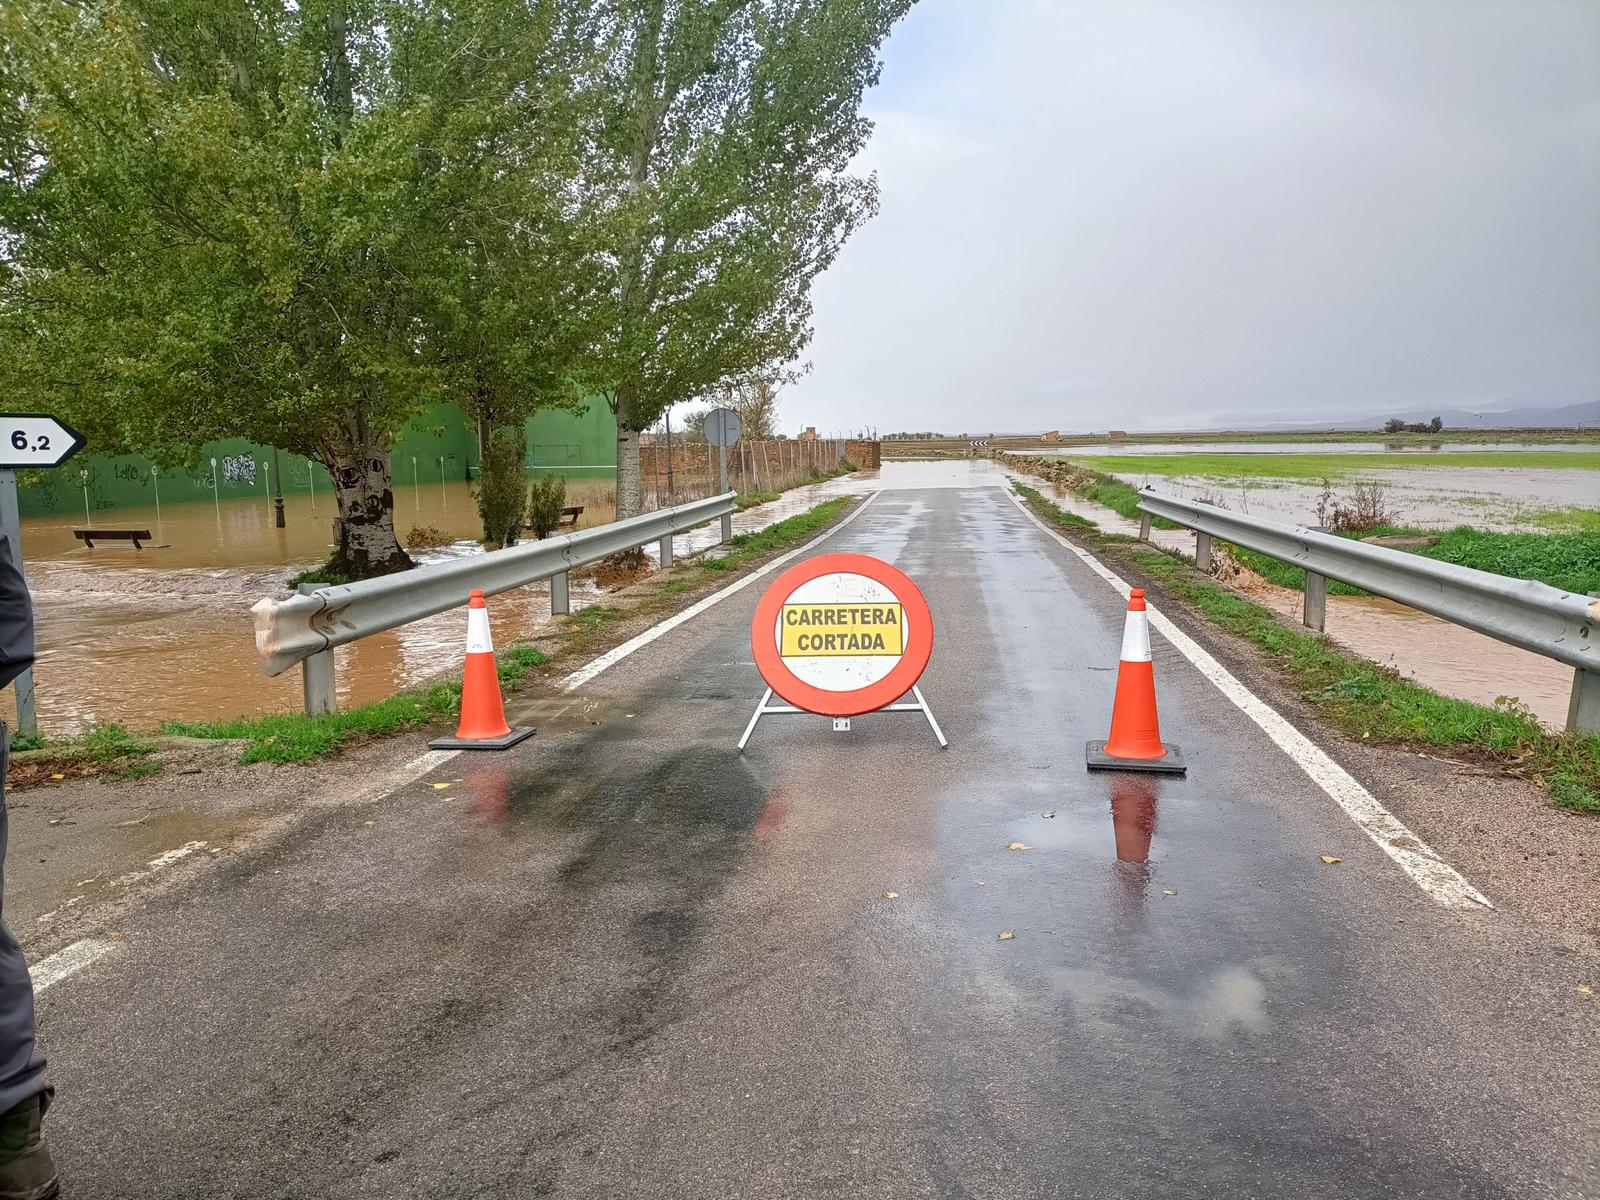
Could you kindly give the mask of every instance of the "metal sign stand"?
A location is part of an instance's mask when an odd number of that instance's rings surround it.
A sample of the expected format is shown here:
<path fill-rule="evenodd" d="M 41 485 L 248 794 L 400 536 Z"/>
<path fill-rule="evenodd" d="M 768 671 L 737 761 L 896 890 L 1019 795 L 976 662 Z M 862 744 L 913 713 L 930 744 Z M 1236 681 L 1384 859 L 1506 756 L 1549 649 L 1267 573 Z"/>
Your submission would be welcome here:
<path fill-rule="evenodd" d="M 25 577 L 21 541 L 21 526 L 15 470 L 57 467 L 86 444 L 81 434 L 56 418 L 45 414 L 0 414 L 0 528 L 6 536 L 13 565 Z M 37 731 L 36 698 L 31 667 L 14 679 L 19 729 L 27 733 Z"/>
<path fill-rule="evenodd" d="M 780 715 L 796 715 L 815 716 L 819 715 L 788 704 L 771 704 L 774 693 L 772 688 L 768 687 L 739 740 L 737 748 L 742 754 L 758 722 L 763 716 Z M 872 712 L 919 712 L 924 715 L 941 748 L 948 748 L 948 743 L 918 685 L 912 685 L 911 693 L 915 698 L 915 702 L 896 702 Z M 850 718 L 832 718 L 834 732 L 844 732 L 850 730 Z"/>
<path fill-rule="evenodd" d="M 15 469 L 0 469 L 0 528 L 6 537 L 12 562 L 19 573 L 25 576 L 21 543 L 21 530 Z M 31 666 L 15 678 L 14 685 L 18 714 L 18 727 L 21 732 L 37 732 L 36 698 Z"/>

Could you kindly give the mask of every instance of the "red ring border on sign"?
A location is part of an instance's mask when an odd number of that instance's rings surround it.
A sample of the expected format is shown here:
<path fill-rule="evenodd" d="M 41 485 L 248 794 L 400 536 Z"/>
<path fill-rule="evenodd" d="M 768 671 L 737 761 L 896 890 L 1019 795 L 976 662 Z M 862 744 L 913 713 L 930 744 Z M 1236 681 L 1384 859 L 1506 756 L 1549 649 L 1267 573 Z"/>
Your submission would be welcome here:
<path fill-rule="evenodd" d="M 863 715 L 885 707 L 911 690 L 927 667 L 933 644 L 933 624 L 927 602 L 915 582 L 894 566 L 866 555 L 847 553 L 832 553 L 809 559 L 782 573 L 769 587 L 756 607 L 751 626 L 751 643 L 754 660 L 767 685 L 788 704 L 821 715 L 844 717 Z M 844 692 L 818 688 L 801 680 L 785 664 L 773 637 L 781 607 L 796 589 L 822 575 L 851 573 L 870 578 L 890 589 L 905 611 L 911 628 L 903 656 L 886 677 L 859 690 Z"/>

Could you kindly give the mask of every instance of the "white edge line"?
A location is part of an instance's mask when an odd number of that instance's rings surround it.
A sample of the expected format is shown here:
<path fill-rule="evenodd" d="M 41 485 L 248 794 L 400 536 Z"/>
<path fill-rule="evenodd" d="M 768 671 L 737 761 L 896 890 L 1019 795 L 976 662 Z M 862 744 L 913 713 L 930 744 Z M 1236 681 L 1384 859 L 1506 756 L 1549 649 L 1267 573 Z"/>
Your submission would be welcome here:
<path fill-rule="evenodd" d="M 565 677 L 560 686 L 563 692 L 570 692 L 639 649 L 744 588 L 781 565 L 818 546 L 856 518 L 880 493 L 874 490 L 850 514 L 811 541 L 776 558 L 732 584 L 712 594 L 618 646 Z M 99 938 L 87 938 L 73 943 L 37 963 L 31 971 L 36 994 L 84 969 L 114 948 L 114 942 Z M 348 799 L 348 804 L 357 804 L 391 794 L 465 752 L 458 750 L 428 750 L 384 775 Z M 158 869 L 187 855 L 206 843 L 192 843 L 154 859 L 148 866 Z M 127 877 L 130 882 L 152 872 L 146 870 Z"/>
<path fill-rule="evenodd" d="M 1493 908 L 1492 904 L 1434 850 L 1389 811 L 1349 773 L 1287 719 L 1253 693 L 1211 655 L 1154 608 L 1148 608 L 1151 624 L 1293 761 L 1423 890 L 1444 906 L 1459 908 Z M 1022 513 L 1126 597 L 1131 586 L 1089 553 L 1046 525 L 1014 491 L 1007 491 Z"/>
<path fill-rule="evenodd" d="M 590 681 L 604 671 L 675 628 L 750 585 L 779 566 L 807 552 L 831 537 L 859 516 L 881 492 L 873 490 L 855 510 L 813 540 L 776 558 L 732 584 L 710 595 L 623 643 L 566 676 L 560 684 L 560 691 L 570 692 Z"/>
<path fill-rule="evenodd" d="M 114 943 L 107 939 L 87 938 L 75 942 L 35 964 L 30 971 L 36 994 L 75 974 L 113 949 Z"/>

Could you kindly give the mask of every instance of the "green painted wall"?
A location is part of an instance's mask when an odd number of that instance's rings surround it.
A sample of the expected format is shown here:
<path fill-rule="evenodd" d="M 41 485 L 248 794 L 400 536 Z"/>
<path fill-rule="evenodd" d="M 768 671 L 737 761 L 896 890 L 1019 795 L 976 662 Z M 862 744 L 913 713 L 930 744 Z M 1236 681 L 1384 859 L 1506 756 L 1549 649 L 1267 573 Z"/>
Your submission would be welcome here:
<path fill-rule="evenodd" d="M 19 506 L 23 515 L 60 514 L 81 519 L 86 503 L 95 512 L 154 504 L 157 487 L 162 505 L 213 499 L 212 460 L 216 460 L 216 494 L 225 499 L 268 495 L 274 450 L 239 438 L 202 445 L 199 468 L 157 468 L 149 460 L 135 456 L 104 456 L 82 452 L 60 468 L 19 475 Z M 528 421 L 528 472 L 555 470 L 572 478 L 609 477 L 615 470 L 615 422 L 605 402 L 595 399 L 584 413 L 541 412 Z M 475 477 L 479 454 L 476 435 L 459 409 L 441 403 L 420 416 L 396 444 L 391 456 L 396 485 L 439 483 L 440 478 L 458 481 Z M 284 493 L 332 492 L 328 472 L 304 459 L 280 453 Z"/>

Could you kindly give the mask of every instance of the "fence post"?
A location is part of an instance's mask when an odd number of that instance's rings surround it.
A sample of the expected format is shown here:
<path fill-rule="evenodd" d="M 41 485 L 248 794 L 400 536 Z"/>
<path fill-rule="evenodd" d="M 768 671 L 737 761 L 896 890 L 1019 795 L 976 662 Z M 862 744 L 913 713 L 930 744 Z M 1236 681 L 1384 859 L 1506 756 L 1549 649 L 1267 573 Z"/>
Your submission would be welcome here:
<path fill-rule="evenodd" d="M 1319 632 L 1323 632 L 1325 628 L 1327 587 L 1326 577 L 1308 570 L 1306 574 L 1303 620 L 1305 626 Z"/>
<path fill-rule="evenodd" d="M 1141 515 L 1139 535 L 1139 540 L 1146 541 L 1150 540 L 1152 531 L 1152 519 L 1150 513 L 1141 511 Z"/>
<path fill-rule="evenodd" d="M 302 662 L 303 710 L 307 716 L 326 715 L 337 711 L 335 663 L 334 651 L 330 648 L 308 657 Z M 320 585 L 302 582 L 297 589 L 300 594 L 313 594 Z"/>
<path fill-rule="evenodd" d="M 570 611 L 568 576 L 566 570 L 552 575 L 550 580 L 552 616 L 568 615 Z"/>
<path fill-rule="evenodd" d="M 661 568 L 667 568 L 672 566 L 674 561 L 673 536 L 669 534 L 659 540 L 659 555 Z"/>
<path fill-rule="evenodd" d="M 1196 531 L 1195 558 L 1195 565 L 1199 571 L 1209 574 L 1211 569 L 1212 551 L 1212 536 L 1208 533 Z"/>

